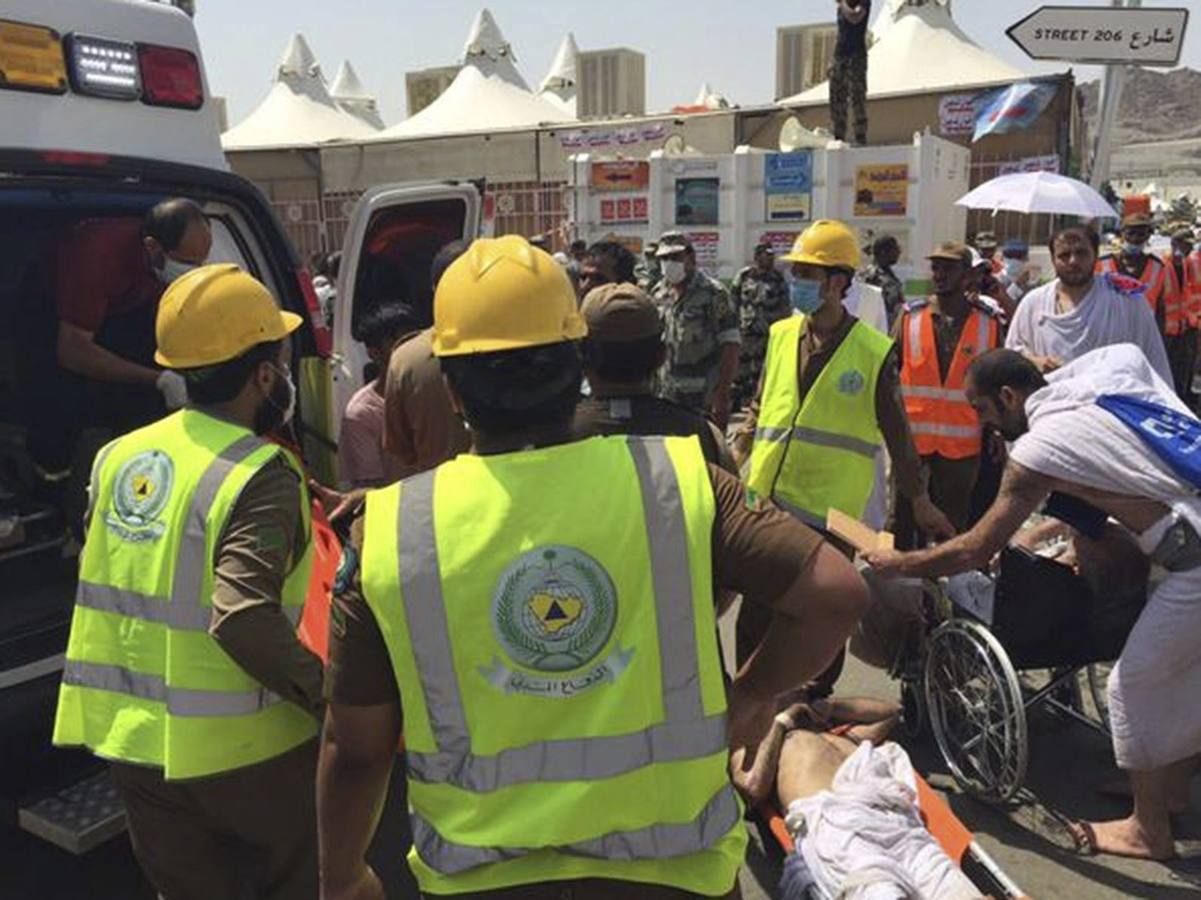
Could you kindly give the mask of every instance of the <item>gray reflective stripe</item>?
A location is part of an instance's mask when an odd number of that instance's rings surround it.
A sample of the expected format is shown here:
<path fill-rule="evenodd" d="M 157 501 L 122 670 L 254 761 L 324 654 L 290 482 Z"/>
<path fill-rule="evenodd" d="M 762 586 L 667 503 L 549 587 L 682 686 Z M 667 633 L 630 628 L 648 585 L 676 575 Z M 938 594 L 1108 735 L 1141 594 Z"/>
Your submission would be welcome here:
<path fill-rule="evenodd" d="M 977 313 L 972 319 L 975 323 L 977 330 L 977 335 L 976 352 L 977 356 L 985 352 L 989 349 L 990 320 L 982 313 Z"/>
<path fill-rule="evenodd" d="M 434 487 L 436 470 L 431 470 L 405 481 L 401 489 L 398 517 L 399 539 L 399 574 L 405 612 L 411 637 L 411 646 L 418 671 L 434 739 L 440 753 L 459 761 L 468 759 L 471 744 L 455 668 L 442 590 L 434 520 Z"/>
<path fill-rule="evenodd" d="M 787 441 L 791 436 L 793 430 L 789 427 L 767 427 L 761 426 L 756 428 L 754 435 L 755 441 L 763 441 L 775 443 L 782 443 Z"/>
<path fill-rule="evenodd" d="M 903 397 L 910 397 L 941 400 L 953 402 L 966 402 L 965 392 L 961 389 L 954 389 L 935 387 L 905 385 L 901 388 Z"/>
<path fill-rule="evenodd" d="M 410 775 L 425 783 L 450 783 L 466 790 L 485 792 L 520 783 L 583 780 L 610 777 L 653 764 L 708 756 L 725 747 L 724 715 L 705 717 L 699 674 L 690 565 L 682 499 L 675 471 L 662 438 L 630 438 L 627 444 L 639 477 L 655 595 L 665 722 L 633 734 L 535 743 L 490 756 L 474 756 L 457 676 L 441 584 L 434 516 L 435 470 L 404 481 L 398 511 L 400 581 L 412 648 L 437 751 L 431 753 L 407 752 Z"/>
<path fill-rule="evenodd" d="M 980 434 L 980 428 L 972 426 L 957 426 L 923 423 L 911 423 L 911 431 L 915 434 L 924 434 L 944 437 L 963 438 L 974 438 Z"/>
<path fill-rule="evenodd" d="M 777 496 L 773 495 L 772 500 L 775 504 L 783 510 L 804 523 L 816 528 L 824 530 L 827 526 L 826 520 L 812 513 L 784 500 Z"/>
<path fill-rule="evenodd" d="M 667 722 L 694 721 L 703 718 L 703 704 L 700 689 L 693 600 L 686 526 L 678 479 L 662 438 L 630 438 L 627 442 L 640 482 L 655 597 L 664 708 Z"/>
<path fill-rule="evenodd" d="M 662 823 L 631 831 L 609 833 L 591 840 L 548 848 L 564 854 L 610 860 L 666 859 L 700 852 L 714 846 L 740 822 L 741 810 L 732 786 L 725 784 L 711 799 L 693 821 L 684 823 Z M 516 859 L 545 848 L 467 846 L 449 842 L 418 814 L 412 812 L 410 819 L 415 847 L 423 862 L 444 875 L 452 875 L 485 865 Z"/>
<path fill-rule="evenodd" d="M 921 333 L 922 313 L 918 311 L 909 313 L 908 339 L 910 355 L 910 359 L 913 364 L 918 364 L 921 358 Z"/>
<path fill-rule="evenodd" d="M 880 446 L 853 437 L 811 428 L 799 426 L 793 429 L 793 439 L 795 440 L 836 449 L 844 450 L 874 459 Z"/>
<path fill-rule="evenodd" d="M 211 627 L 213 607 L 194 604 L 169 604 L 166 600 L 111 586 L 81 580 L 78 585 L 76 599 L 78 605 L 94 610 L 116 614 L 126 618 L 167 625 L 178 631 L 208 632 Z M 283 606 L 282 611 L 293 627 L 298 625 L 304 609 L 300 606 Z"/>
<path fill-rule="evenodd" d="M 153 702 L 166 703 L 169 714 L 184 717 L 220 717 L 252 714 L 280 702 L 281 698 L 262 688 L 244 692 L 229 692 L 185 689 L 168 687 L 163 676 L 136 672 L 114 665 L 68 660 L 64 667 L 63 684 L 122 694 Z"/>
<path fill-rule="evenodd" d="M 548 741 L 506 750 L 493 756 L 468 755 L 465 760 L 451 753 L 418 753 L 407 749 L 406 758 L 410 776 L 423 783 L 439 783 L 452 780 L 456 786 L 475 792 L 491 792 L 504 786 L 532 782 L 592 781 L 617 776 L 651 765 L 696 758 L 724 750 L 728 746 L 725 715 L 717 715 L 696 721 L 658 724 L 642 732 L 577 740 Z"/>

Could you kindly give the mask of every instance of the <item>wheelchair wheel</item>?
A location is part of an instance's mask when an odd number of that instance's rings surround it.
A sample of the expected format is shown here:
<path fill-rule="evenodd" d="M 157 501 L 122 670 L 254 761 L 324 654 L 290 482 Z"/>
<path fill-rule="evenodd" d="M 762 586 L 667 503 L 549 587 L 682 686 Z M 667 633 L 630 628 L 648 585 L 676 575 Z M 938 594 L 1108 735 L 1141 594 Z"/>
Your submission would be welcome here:
<path fill-rule="evenodd" d="M 944 759 L 958 783 L 968 792 L 999 803 L 1010 799 L 1023 784 L 1028 760 L 1027 722 L 1019 680 L 1003 647 L 985 627 L 970 620 L 952 620 L 939 627 L 930 637 L 925 678 L 926 699 L 932 731 Z"/>
<path fill-rule="evenodd" d="M 1092 704 L 1092 711 L 1107 734 L 1111 732 L 1107 694 L 1107 687 L 1108 679 L 1113 667 L 1112 663 L 1091 664 L 1086 668 L 1085 673 L 1088 689 Z"/>
<path fill-rule="evenodd" d="M 924 735 L 927 727 L 928 715 L 922 681 L 920 677 L 902 679 L 900 688 L 901 724 L 904 735 L 911 741 L 915 741 Z"/>

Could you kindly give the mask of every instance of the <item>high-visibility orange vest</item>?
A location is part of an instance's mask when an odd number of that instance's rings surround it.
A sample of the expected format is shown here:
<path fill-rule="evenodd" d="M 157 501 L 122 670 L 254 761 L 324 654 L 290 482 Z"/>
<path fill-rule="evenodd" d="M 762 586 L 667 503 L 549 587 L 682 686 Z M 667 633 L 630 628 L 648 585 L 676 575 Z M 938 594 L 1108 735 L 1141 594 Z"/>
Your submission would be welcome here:
<path fill-rule="evenodd" d="M 1181 296 L 1184 317 L 1190 328 L 1197 328 L 1201 323 L 1201 249 L 1196 249 L 1182 260 L 1183 282 L 1178 285 Z M 1164 256 L 1165 266 L 1171 270 L 1172 276 L 1176 276 L 1173 257 L 1170 253 Z"/>
<path fill-rule="evenodd" d="M 1161 300 L 1163 305 L 1164 335 L 1172 336 L 1180 334 L 1187 320 L 1186 307 L 1181 290 L 1177 282 L 1173 266 L 1156 257 L 1148 255 L 1142 272 L 1137 280 L 1145 286 L 1144 296 L 1153 313 L 1158 313 Z M 1108 256 L 1098 260 L 1097 271 L 1101 273 L 1125 274 L 1119 270 L 1117 256 Z"/>
<path fill-rule="evenodd" d="M 903 359 L 901 377 L 902 393 L 916 447 L 921 455 L 937 455 L 950 459 L 961 459 L 979 455 L 981 451 L 981 428 L 977 414 L 964 395 L 964 384 L 967 368 L 974 358 L 999 344 L 999 326 L 995 316 L 977 306 L 965 321 L 946 381 L 941 376 L 933 320 L 933 310 L 927 301 L 921 300 L 907 305 L 902 324 L 902 343 Z"/>

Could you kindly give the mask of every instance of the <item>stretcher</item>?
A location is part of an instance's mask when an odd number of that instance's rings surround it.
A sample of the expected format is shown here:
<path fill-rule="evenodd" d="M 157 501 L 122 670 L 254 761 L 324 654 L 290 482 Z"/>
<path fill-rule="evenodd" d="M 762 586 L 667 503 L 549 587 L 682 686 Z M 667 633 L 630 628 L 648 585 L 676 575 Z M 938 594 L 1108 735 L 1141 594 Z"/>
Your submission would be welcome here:
<path fill-rule="evenodd" d="M 979 844 L 969 830 L 955 815 L 946 803 L 921 776 L 915 773 L 919 806 L 924 825 L 942 848 L 983 895 L 1001 900 L 1028 900 L 1028 898 Z M 760 803 L 756 811 L 783 853 L 787 855 L 795 851 L 795 843 L 787 827 L 783 811 L 771 800 Z"/>

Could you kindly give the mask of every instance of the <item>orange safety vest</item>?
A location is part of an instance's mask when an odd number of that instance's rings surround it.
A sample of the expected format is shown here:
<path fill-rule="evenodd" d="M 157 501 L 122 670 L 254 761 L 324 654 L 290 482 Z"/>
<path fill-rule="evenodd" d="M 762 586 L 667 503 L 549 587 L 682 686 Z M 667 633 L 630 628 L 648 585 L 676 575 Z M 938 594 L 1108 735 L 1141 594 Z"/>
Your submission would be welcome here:
<path fill-rule="evenodd" d="M 1182 292 L 1177 282 L 1173 266 L 1156 257 L 1148 255 L 1143 271 L 1137 280 L 1145 286 L 1144 296 L 1153 313 L 1158 313 L 1160 302 L 1163 303 L 1164 334 L 1168 336 L 1178 335 L 1183 330 L 1188 317 Z M 1119 270 L 1117 256 L 1107 256 L 1097 262 L 1097 272 L 1102 273 L 1124 274 Z"/>
<path fill-rule="evenodd" d="M 1183 283 L 1178 285 L 1185 319 L 1190 328 L 1197 328 L 1201 323 L 1201 249 L 1197 249 L 1182 260 Z M 1173 276 L 1176 276 L 1173 257 L 1168 253 L 1164 258 L 1165 266 L 1169 268 Z"/>
<path fill-rule="evenodd" d="M 950 459 L 961 459 L 979 455 L 981 451 L 981 428 L 977 414 L 968 402 L 964 393 L 965 376 L 968 366 L 976 356 L 999 345 L 999 324 L 994 316 L 977 306 L 965 321 L 946 381 L 941 376 L 933 320 L 933 310 L 926 300 L 907 305 L 902 324 L 903 359 L 901 377 L 902 393 L 916 447 L 921 455 L 937 455 Z"/>

